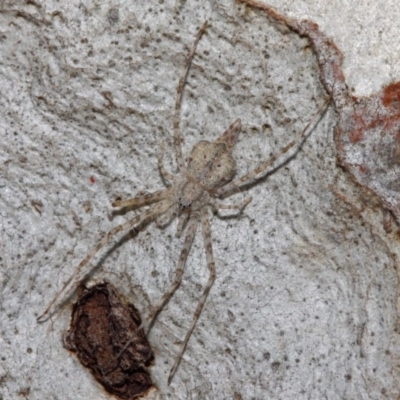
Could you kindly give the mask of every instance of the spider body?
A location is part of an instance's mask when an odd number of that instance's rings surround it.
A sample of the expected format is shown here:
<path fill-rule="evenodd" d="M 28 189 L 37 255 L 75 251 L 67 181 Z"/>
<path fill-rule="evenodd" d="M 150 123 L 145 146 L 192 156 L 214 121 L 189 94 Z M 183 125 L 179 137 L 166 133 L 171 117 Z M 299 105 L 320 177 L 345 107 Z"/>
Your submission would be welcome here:
<path fill-rule="evenodd" d="M 191 153 L 189 160 L 187 173 L 188 175 L 188 179 L 201 183 L 202 188 L 212 194 L 214 190 L 232 180 L 236 172 L 236 162 L 231 153 L 232 148 L 229 148 L 226 143 L 221 140 L 222 137 L 215 142 L 202 141 L 195 145 Z M 234 123 L 237 127 L 234 134 L 238 134 L 240 127 L 240 120 Z"/>
<path fill-rule="evenodd" d="M 180 175 L 173 175 L 164 168 L 162 159 L 164 150 L 162 144 L 158 159 L 161 174 L 169 187 L 149 194 L 137 196 L 131 199 L 114 201 L 111 206 L 122 208 L 129 207 L 129 209 L 149 206 L 142 213 L 109 231 L 87 255 L 81 262 L 63 287 L 56 295 L 42 315 L 38 317 L 39 323 L 47 320 L 63 301 L 76 287 L 78 282 L 86 276 L 90 270 L 89 261 L 119 232 L 138 227 L 153 220 L 161 227 L 172 221 L 173 218 L 178 217 L 177 236 L 179 237 L 185 228 L 186 233 L 182 250 L 178 262 L 174 280 L 166 292 L 154 306 L 139 328 L 150 329 L 155 318 L 178 288 L 181 282 L 185 265 L 199 222 L 202 229 L 209 277 L 196 309 L 190 326 L 183 341 L 178 355 L 171 370 L 168 380 L 170 382 L 178 366 L 216 276 L 216 270 L 213 253 L 209 213 L 210 207 L 217 211 L 222 210 L 236 210 L 240 213 L 252 199 L 250 197 L 237 204 L 225 204 L 218 202 L 216 198 L 223 198 L 245 185 L 256 181 L 265 175 L 278 158 L 293 148 L 298 149 L 302 143 L 310 126 L 323 114 L 331 99 L 326 101 L 315 116 L 300 133 L 298 137 L 286 146 L 277 154 L 240 178 L 233 180 L 236 170 L 236 163 L 231 152 L 237 142 L 241 127 L 241 120 L 237 120 L 215 141 L 200 141 L 193 148 L 185 165 L 181 145 L 182 141 L 179 130 L 180 111 L 183 89 L 189 69 L 197 44 L 206 28 L 206 22 L 199 31 L 188 57 L 178 85 L 174 119 L 174 142 L 176 157 Z M 131 338 L 121 350 L 119 356 L 130 346 Z"/>
<path fill-rule="evenodd" d="M 208 205 L 211 197 L 215 196 L 215 190 L 225 184 L 232 180 L 236 172 L 236 162 L 231 153 L 233 146 L 231 143 L 236 143 L 241 126 L 240 120 L 236 120 L 223 135 L 214 142 L 206 141 L 201 141 L 194 146 L 189 157 L 185 179 L 179 187 L 177 192 L 177 196 L 179 205 L 179 211 L 187 213 L 201 209 L 204 205 Z"/>

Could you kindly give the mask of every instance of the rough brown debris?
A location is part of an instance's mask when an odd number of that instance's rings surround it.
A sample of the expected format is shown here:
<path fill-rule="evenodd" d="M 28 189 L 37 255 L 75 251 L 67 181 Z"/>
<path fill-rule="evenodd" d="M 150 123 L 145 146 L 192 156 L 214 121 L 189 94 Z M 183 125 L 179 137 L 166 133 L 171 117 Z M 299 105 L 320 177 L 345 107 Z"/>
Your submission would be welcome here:
<path fill-rule="evenodd" d="M 147 340 L 142 330 L 137 331 L 141 321 L 138 311 L 132 304 L 126 303 L 110 283 L 100 283 L 90 289 L 86 289 L 73 307 L 71 327 L 66 336 L 65 343 L 67 349 L 75 353 L 82 364 L 90 369 L 96 380 L 110 393 L 121 399 L 128 400 L 139 398 L 148 392 L 152 386 L 152 382 L 148 369 L 154 359 L 153 353 Z M 117 356 L 127 341 L 133 337 L 134 339 L 124 353 L 118 358 Z"/>

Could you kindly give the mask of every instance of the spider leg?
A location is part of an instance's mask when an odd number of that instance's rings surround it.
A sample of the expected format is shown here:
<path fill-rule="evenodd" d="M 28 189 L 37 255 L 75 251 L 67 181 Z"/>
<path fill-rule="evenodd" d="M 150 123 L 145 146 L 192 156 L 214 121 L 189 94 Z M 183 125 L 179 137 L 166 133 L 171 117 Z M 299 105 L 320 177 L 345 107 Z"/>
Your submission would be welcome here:
<path fill-rule="evenodd" d="M 252 201 L 252 197 L 245 198 L 241 203 L 237 204 L 223 204 L 213 199 L 210 202 L 211 206 L 218 211 L 221 210 L 239 210 L 239 212 L 243 212 L 241 211 Z"/>
<path fill-rule="evenodd" d="M 44 322 L 53 314 L 52 310 L 56 308 L 57 311 L 63 300 L 71 292 L 74 287 L 79 275 L 85 275 L 88 271 L 83 274 L 84 268 L 100 249 L 108 243 L 113 236 L 120 232 L 128 229 L 136 225 L 140 225 L 147 220 L 154 218 L 154 217 L 167 211 L 172 206 L 171 202 L 167 200 L 155 205 L 134 218 L 122 224 L 117 226 L 108 232 L 79 264 L 71 276 L 67 281 L 62 288 L 56 295 L 47 308 L 37 319 L 38 322 Z"/>
<path fill-rule="evenodd" d="M 216 271 L 214 258 L 213 254 L 212 245 L 211 231 L 210 224 L 208 216 L 208 209 L 206 206 L 202 211 L 201 217 L 202 229 L 206 253 L 207 265 L 210 272 L 208 281 L 204 290 L 201 298 L 196 309 L 192 322 L 187 332 L 183 342 L 180 349 L 179 353 L 170 372 L 168 379 L 168 384 L 170 384 L 175 373 L 179 365 L 181 359 L 185 350 L 189 339 L 200 315 L 204 305 L 207 297 L 215 279 L 216 275 Z"/>
<path fill-rule="evenodd" d="M 165 305 L 175 292 L 181 283 L 183 272 L 184 267 L 195 235 L 198 222 L 198 215 L 194 213 L 189 221 L 189 225 L 185 239 L 184 246 L 181 252 L 175 277 L 174 281 L 166 293 L 162 297 L 160 301 L 155 305 L 148 316 L 141 324 L 136 330 L 144 329 L 145 334 L 151 326 L 155 318 Z M 116 357 L 117 360 L 125 351 L 131 344 L 135 337 L 131 337 L 124 346 Z"/>
<path fill-rule="evenodd" d="M 181 235 L 186 223 L 187 223 L 189 216 L 189 214 L 185 213 L 183 214 L 181 214 L 179 218 L 178 223 L 176 234 L 176 237 L 179 238 L 181 237 Z"/>
<path fill-rule="evenodd" d="M 300 133 L 296 139 L 283 148 L 275 155 L 265 162 L 260 165 L 255 169 L 242 177 L 237 179 L 215 191 L 215 194 L 220 197 L 221 197 L 236 189 L 236 190 L 241 186 L 252 183 L 256 181 L 260 178 L 265 175 L 265 171 L 277 160 L 287 152 L 291 149 L 297 145 L 297 150 L 302 144 L 304 140 L 309 132 L 309 128 L 314 125 L 322 116 L 325 112 L 329 105 L 331 101 L 331 97 L 329 97 L 324 103 L 313 117 Z M 296 152 L 288 156 L 285 161 L 292 157 Z"/>
<path fill-rule="evenodd" d="M 155 219 L 156 226 L 161 229 L 168 225 L 176 215 L 178 208 L 178 206 L 173 206 L 163 214 L 159 215 L 160 216 Z"/>
<path fill-rule="evenodd" d="M 181 252 L 174 280 L 167 292 L 163 295 L 159 302 L 153 307 L 150 313 L 146 319 L 141 325 L 138 329 L 143 328 L 146 332 L 151 326 L 155 318 L 172 296 L 181 284 L 183 272 L 190 249 L 196 232 L 198 221 L 198 214 L 193 213 L 190 219 L 184 244 L 183 248 Z"/>
<path fill-rule="evenodd" d="M 184 173 L 186 170 L 182 153 L 182 139 L 179 132 L 180 116 L 181 103 L 183 94 L 183 90 L 191 63 L 195 53 L 196 47 L 199 41 L 207 26 L 207 21 L 202 26 L 198 32 L 189 54 L 186 61 L 186 64 L 179 81 L 177 91 L 177 96 L 175 106 L 175 110 L 173 123 L 174 127 L 174 142 L 178 166 L 181 173 Z"/>
<path fill-rule="evenodd" d="M 137 196 L 131 199 L 125 200 L 119 200 L 112 202 L 112 207 L 116 207 L 120 208 L 127 207 L 141 207 L 145 205 L 163 200 L 169 195 L 170 191 L 167 189 L 163 189 L 153 193 L 149 193 L 144 195 Z"/>
<path fill-rule="evenodd" d="M 164 166 L 163 161 L 163 157 L 165 149 L 165 145 L 163 141 L 160 146 L 159 152 L 158 155 L 158 165 L 161 173 L 165 181 L 175 182 L 176 181 L 176 177 L 172 174 L 167 171 Z"/>

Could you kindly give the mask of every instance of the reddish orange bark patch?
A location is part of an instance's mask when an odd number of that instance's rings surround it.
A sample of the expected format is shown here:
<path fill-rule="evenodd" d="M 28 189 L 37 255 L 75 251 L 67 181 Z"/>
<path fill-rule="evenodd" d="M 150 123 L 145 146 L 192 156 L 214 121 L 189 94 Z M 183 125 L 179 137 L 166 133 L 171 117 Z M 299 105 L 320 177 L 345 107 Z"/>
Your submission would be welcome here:
<path fill-rule="evenodd" d="M 393 106 L 397 106 L 398 108 L 400 101 L 400 82 L 395 83 L 391 84 L 384 89 L 382 102 L 385 107 Z"/>

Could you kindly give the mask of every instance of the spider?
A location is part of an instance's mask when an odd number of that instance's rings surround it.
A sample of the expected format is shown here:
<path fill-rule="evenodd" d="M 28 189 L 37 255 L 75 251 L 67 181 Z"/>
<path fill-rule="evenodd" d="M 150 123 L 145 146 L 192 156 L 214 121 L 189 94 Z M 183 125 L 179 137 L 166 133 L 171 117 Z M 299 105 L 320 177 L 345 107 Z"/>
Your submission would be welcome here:
<path fill-rule="evenodd" d="M 300 133 L 297 138 L 282 149 L 270 159 L 262 163 L 257 168 L 240 178 L 233 180 L 236 170 L 236 163 L 232 153 L 241 129 L 241 120 L 239 119 L 232 123 L 221 136 L 214 141 L 201 141 L 194 145 L 186 164 L 182 154 L 182 141 L 180 133 L 180 113 L 183 90 L 196 47 L 207 26 L 206 21 L 198 32 L 189 54 L 178 84 L 173 123 L 174 129 L 174 146 L 180 175 L 173 175 L 166 170 L 163 164 L 164 145 L 159 146 L 158 163 L 160 172 L 166 182 L 167 188 L 150 194 L 140 195 L 128 200 L 117 200 L 112 203 L 113 207 L 132 209 L 149 206 L 145 211 L 108 232 L 78 265 L 74 272 L 43 313 L 38 318 L 38 322 L 44 322 L 56 311 L 68 293 L 75 289 L 78 276 L 93 257 L 118 233 L 132 228 L 136 228 L 155 219 L 159 225 L 164 226 L 178 216 L 177 237 L 186 229 L 186 234 L 180 255 L 173 283 L 152 309 L 138 330 L 142 328 L 147 332 L 151 327 L 155 318 L 180 286 L 185 265 L 199 222 L 201 223 L 209 275 L 208 280 L 196 309 L 191 323 L 168 377 L 168 385 L 171 382 L 186 348 L 188 341 L 200 315 L 216 276 L 216 270 L 212 247 L 211 229 L 209 219 L 210 208 L 216 210 L 237 210 L 239 214 L 253 200 L 250 196 L 238 204 L 222 204 L 216 199 L 226 197 L 241 187 L 255 182 L 266 174 L 267 169 L 278 159 L 297 144 L 298 149 L 306 137 L 306 132 L 324 113 L 330 102 L 329 97 L 311 120 Z M 130 344 L 129 340 L 120 352 L 119 357 Z"/>

